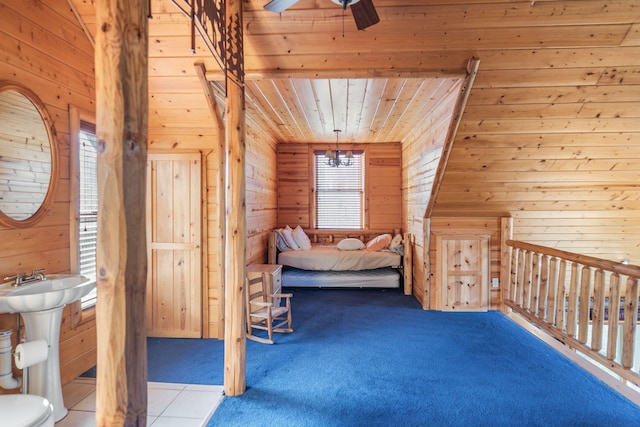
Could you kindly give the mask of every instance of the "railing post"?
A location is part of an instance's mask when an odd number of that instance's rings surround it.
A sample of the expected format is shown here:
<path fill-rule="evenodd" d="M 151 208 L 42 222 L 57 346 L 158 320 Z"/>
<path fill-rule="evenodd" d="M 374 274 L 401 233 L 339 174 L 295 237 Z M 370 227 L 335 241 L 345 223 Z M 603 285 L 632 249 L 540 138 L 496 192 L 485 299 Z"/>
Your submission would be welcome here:
<path fill-rule="evenodd" d="M 509 281 L 512 277 L 509 268 L 513 266 L 511 257 L 514 251 L 507 244 L 507 240 L 512 239 L 513 218 L 507 217 L 503 217 L 501 220 L 500 246 L 501 250 L 500 277 L 500 287 L 499 291 L 500 301 L 500 311 L 505 312 L 507 309 L 504 303 L 505 299 L 512 299 L 511 294 L 512 283 Z"/>

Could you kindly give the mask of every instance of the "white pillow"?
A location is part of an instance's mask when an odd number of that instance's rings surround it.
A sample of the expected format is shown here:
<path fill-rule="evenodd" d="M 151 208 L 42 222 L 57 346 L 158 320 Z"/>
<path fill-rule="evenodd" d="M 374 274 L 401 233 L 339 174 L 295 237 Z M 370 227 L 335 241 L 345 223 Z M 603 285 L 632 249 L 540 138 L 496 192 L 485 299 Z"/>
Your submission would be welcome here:
<path fill-rule="evenodd" d="M 284 228 L 280 228 L 280 229 L 275 230 L 276 236 L 276 245 L 279 251 L 284 252 L 282 251 L 287 251 L 291 249 L 287 244 L 284 238 L 283 232 Z"/>
<path fill-rule="evenodd" d="M 296 250 L 300 249 L 295 240 L 293 236 L 293 230 L 287 225 L 283 230 L 282 234 L 283 234 L 284 239 L 290 249 Z"/>
<path fill-rule="evenodd" d="M 309 238 L 303 230 L 299 224 L 292 232 L 293 237 L 296 243 L 301 250 L 311 250 L 311 243 Z"/>
<path fill-rule="evenodd" d="M 341 250 L 358 250 L 362 249 L 366 246 L 363 242 L 356 238 L 345 238 L 338 243 L 337 247 Z"/>

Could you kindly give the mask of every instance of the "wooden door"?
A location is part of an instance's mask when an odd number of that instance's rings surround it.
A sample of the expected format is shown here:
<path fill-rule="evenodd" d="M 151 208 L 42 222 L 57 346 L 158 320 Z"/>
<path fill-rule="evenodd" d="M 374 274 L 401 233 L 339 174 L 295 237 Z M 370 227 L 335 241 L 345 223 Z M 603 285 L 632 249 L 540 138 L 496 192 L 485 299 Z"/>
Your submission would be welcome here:
<path fill-rule="evenodd" d="M 148 154 L 147 212 L 148 268 L 146 307 L 147 331 L 148 336 L 166 337 L 187 337 L 200 338 L 202 334 L 201 219 L 201 158 L 199 153 L 193 154 Z"/>
<path fill-rule="evenodd" d="M 440 236 L 437 243 L 441 281 L 442 311 L 487 311 L 489 307 L 490 241 L 489 236 Z"/>

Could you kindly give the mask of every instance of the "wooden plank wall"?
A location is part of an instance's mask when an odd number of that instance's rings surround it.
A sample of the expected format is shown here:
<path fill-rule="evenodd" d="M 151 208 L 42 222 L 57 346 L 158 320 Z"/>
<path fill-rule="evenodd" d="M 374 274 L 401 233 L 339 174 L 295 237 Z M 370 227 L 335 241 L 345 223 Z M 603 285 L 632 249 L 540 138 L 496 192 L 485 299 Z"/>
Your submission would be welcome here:
<path fill-rule="evenodd" d="M 427 281 L 428 281 L 424 254 L 425 244 L 424 217 L 429 200 L 431 196 L 435 177 L 437 171 L 448 132 L 450 119 L 457 99 L 459 84 L 455 84 L 437 107 L 428 118 L 427 116 L 402 144 L 402 230 L 413 234 L 415 239 L 413 259 L 413 293 L 426 309 L 428 302 L 426 298 Z"/>
<path fill-rule="evenodd" d="M 268 234 L 277 226 L 277 185 L 276 162 L 276 143 L 249 120 L 247 124 L 246 149 L 246 204 L 247 238 L 246 256 L 247 264 L 256 263 L 266 263 L 268 243 Z"/>
<path fill-rule="evenodd" d="M 640 26 L 640 11 L 637 0 L 578 0 L 562 1 L 500 0 L 415 0 L 401 5 L 395 0 L 377 0 L 375 5 L 382 22 L 359 32 L 348 17 L 344 24 L 333 2 L 304 0 L 280 15 L 263 10 L 264 0 L 243 1 L 245 32 L 245 70 L 256 79 L 283 78 L 369 78 L 399 76 L 443 75 L 443 71 L 462 70 L 472 56 L 480 59 L 480 65 L 433 215 L 440 216 L 514 216 L 514 238 L 617 260 L 628 258 L 640 264 L 640 247 L 633 239 L 640 221 L 640 198 L 636 183 L 640 160 L 640 95 Z M 190 71 L 194 59 L 213 62 L 201 43 L 196 45 L 195 57 L 189 51 L 188 20 L 167 0 L 153 0 L 150 89 L 165 105 L 175 106 L 159 112 L 155 123 L 169 127 L 191 122 L 194 129 L 205 121 L 197 119 L 204 109 L 188 94 L 198 90 L 198 83 Z M 92 1 L 74 0 L 87 25 L 92 28 Z M 272 116 L 258 118 L 263 123 L 280 123 L 281 99 L 272 99 Z M 167 132 L 159 127 L 155 140 L 164 139 Z M 213 132 L 202 127 L 197 136 Z"/>
<path fill-rule="evenodd" d="M 311 194 L 310 189 L 311 169 L 309 154 L 309 144 L 290 144 L 280 143 L 277 147 L 277 187 L 278 191 L 277 216 L 277 227 L 283 227 L 289 224 L 292 228 L 299 224 L 304 228 L 311 228 L 310 200 Z"/>
<path fill-rule="evenodd" d="M 8 229 L 0 226 L 0 277 L 42 268 L 46 269 L 47 273 L 65 273 L 70 271 L 69 188 L 69 103 L 87 111 L 95 111 L 95 84 L 93 68 L 93 50 L 80 26 L 65 2 L 50 0 L 26 0 L 22 2 L 0 0 L 0 14 L 2 21 L 0 28 L 0 51 L 4 52 L 0 60 L 0 80 L 10 80 L 28 87 L 40 97 L 51 117 L 55 127 L 59 158 L 59 177 L 53 206 L 44 219 L 32 227 L 24 229 Z M 95 323 L 91 318 L 77 325 L 78 316 L 72 316 L 70 308 L 66 308 L 63 314 L 60 343 L 62 381 L 67 382 L 95 364 Z M 0 315 L 0 329 L 15 328 L 17 315 Z M 14 346 L 17 335 L 14 331 Z"/>
<path fill-rule="evenodd" d="M 366 188 L 366 213 L 368 228 L 372 230 L 386 230 L 401 229 L 401 211 L 402 203 L 401 180 L 402 173 L 401 156 L 401 144 L 386 144 L 376 143 L 369 146 L 365 154 L 366 168 L 365 184 Z"/>
<path fill-rule="evenodd" d="M 640 12 L 636 1 L 613 1 L 536 2 L 528 7 L 523 4 L 517 5 L 511 18 L 502 22 L 505 43 L 483 41 L 475 51 L 481 62 L 463 117 L 434 211 L 434 216 L 499 216 L 507 214 L 513 217 L 514 239 L 577 253 L 618 261 L 627 259 L 636 264 L 640 263 L 640 246 L 637 238 L 640 219 L 640 193 L 637 185 L 640 166 L 640 82 L 638 71 L 640 64 L 640 35 L 638 28 Z M 497 15 L 507 5 L 496 3 L 479 6 L 486 12 L 486 26 L 499 25 Z M 515 42 L 517 33 L 529 33 L 537 46 Z M 517 23 L 527 20 L 527 26 L 517 28 Z M 476 6 L 470 4 L 466 7 L 469 12 Z"/>
<path fill-rule="evenodd" d="M 402 166 L 401 161 L 401 145 L 397 143 L 377 143 L 373 144 L 345 144 L 344 148 L 365 149 L 366 174 L 365 182 L 367 229 L 376 230 L 386 230 L 401 229 L 402 196 L 401 187 Z M 277 223 L 279 227 L 300 225 L 304 228 L 313 228 L 313 219 L 311 215 L 311 202 L 313 183 L 313 150 L 325 150 L 333 146 L 314 144 L 290 144 L 282 143 L 277 145 L 277 177 L 278 199 Z"/>
<path fill-rule="evenodd" d="M 196 150 L 202 152 L 205 158 L 204 162 L 206 189 L 205 201 L 206 219 L 206 251 L 203 255 L 206 259 L 205 276 L 208 296 L 206 304 L 205 337 L 222 339 L 224 330 L 223 317 L 224 307 L 223 288 L 220 277 L 221 255 L 218 242 L 221 237 L 218 213 L 219 208 L 218 197 L 219 186 L 217 182 L 220 164 L 214 147 L 218 142 L 218 132 L 225 132 L 215 128 L 213 119 L 210 118 L 196 127 L 171 127 L 171 134 L 160 122 L 150 128 L 149 135 L 153 142 L 150 152 L 192 152 Z M 275 165 L 276 153 L 275 142 L 271 140 L 252 122 L 248 120 L 246 140 L 246 175 L 247 236 L 246 263 L 266 263 L 268 232 L 276 227 L 276 194 Z M 203 89 L 199 88 L 192 94 L 193 102 L 204 101 Z M 203 129 L 205 123 L 212 124 L 205 137 L 198 133 Z M 175 107 L 175 112 L 165 111 L 165 114 L 179 114 L 181 107 Z M 151 97 L 150 104 L 151 111 L 155 111 L 156 104 Z M 171 105 L 170 101 L 163 109 L 168 109 Z M 165 94 L 170 100 L 171 94 Z M 179 98 L 180 94 L 172 94 Z"/>
<path fill-rule="evenodd" d="M 85 111 L 95 112 L 95 85 L 93 67 L 93 48 L 65 1 L 52 0 L 16 2 L 0 0 L 0 11 L 3 24 L 0 30 L 0 47 L 5 54 L 0 61 L 0 79 L 19 82 L 39 94 L 51 116 L 57 132 L 60 171 L 55 200 L 50 212 L 40 223 L 29 229 L 20 230 L 0 228 L 0 274 L 4 276 L 43 267 L 50 273 L 68 272 L 70 267 L 69 220 L 69 126 L 68 105 L 72 104 Z M 203 255 L 207 261 L 208 297 L 206 330 L 209 337 L 223 338 L 222 288 L 218 278 L 218 258 L 217 185 L 218 160 L 213 149 L 218 141 L 219 130 L 215 127 L 193 68 L 192 58 L 181 68 L 154 67 L 158 52 L 152 49 L 150 77 L 149 152 L 202 152 L 206 167 L 203 179 L 206 183 L 207 253 Z M 247 260 L 251 262 L 266 262 L 266 232 L 276 227 L 275 143 L 248 122 L 247 141 L 247 192 L 249 237 Z M 66 308 L 61 331 L 61 374 L 63 383 L 67 383 L 95 364 L 95 320 L 90 316 L 72 312 Z M 17 317 L 13 315 L 0 315 L 0 329 L 15 328 Z M 171 84 L 172 76 L 193 74 L 192 85 Z M 154 26 L 154 36 L 161 37 L 164 31 L 171 32 L 170 26 Z"/>

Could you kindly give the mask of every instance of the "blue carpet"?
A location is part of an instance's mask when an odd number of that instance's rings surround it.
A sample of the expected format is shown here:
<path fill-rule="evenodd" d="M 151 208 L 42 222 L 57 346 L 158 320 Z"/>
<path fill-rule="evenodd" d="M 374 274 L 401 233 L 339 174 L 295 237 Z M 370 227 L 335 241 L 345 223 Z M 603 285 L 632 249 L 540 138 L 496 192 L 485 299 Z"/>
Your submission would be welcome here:
<path fill-rule="evenodd" d="M 148 381 L 157 382 L 188 384 L 223 385 L 224 378 L 223 369 L 223 341 L 214 339 L 151 338 L 147 338 L 148 370 Z M 96 367 L 93 367 L 80 376 L 96 378 Z"/>
<path fill-rule="evenodd" d="M 543 426 L 640 426 L 640 408 L 623 397 L 497 312 L 481 313 L 450 313 L 423 311 L 413 297 L 406 297 L 397 291 L 364 290 L 294 289 L 292 302 L 295 333 L 277 334 L 274 346 L 247 341 L 247 391 L 239 397 L 225 397 L 208 426 Z M 223 370 L 216 367 L 216 374 L 205 372 L 200 361 L 196 372 L 186 375 L 215 376 Z M 154 377 L 151 340 L 149 378 Z"/>
<path fill-rule="evenodd" d="M 224 349 L 222 340 L 210 339 L 155 338 L 147 338 L 148 367 L 148 380 L 152 382 L 160 382 L 190 384 L 223 385 L 224 378 L 223 357 Z"/>

